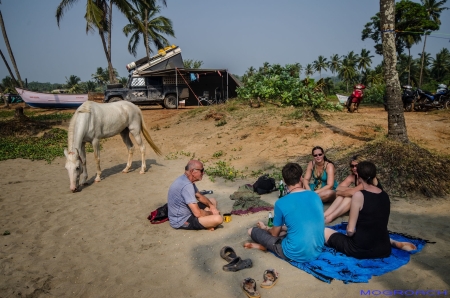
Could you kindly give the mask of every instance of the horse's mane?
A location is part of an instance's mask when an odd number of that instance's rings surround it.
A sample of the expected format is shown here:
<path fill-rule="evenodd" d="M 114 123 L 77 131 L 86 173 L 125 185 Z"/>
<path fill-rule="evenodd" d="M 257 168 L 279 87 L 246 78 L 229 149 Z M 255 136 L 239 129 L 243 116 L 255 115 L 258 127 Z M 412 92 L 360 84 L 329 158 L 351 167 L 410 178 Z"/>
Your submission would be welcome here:
<path fill-rule="evenodd" d="M 73 145 L 73 136 L 76 122 L 78 114 L 81 113 L 90 113 L 91 103 L 92 102 L 85 102 L 77 109 L 70 121 L 69 127 L 68 130 L 68 149 L 70 153 L 73 149 L 72 147 Z"/>

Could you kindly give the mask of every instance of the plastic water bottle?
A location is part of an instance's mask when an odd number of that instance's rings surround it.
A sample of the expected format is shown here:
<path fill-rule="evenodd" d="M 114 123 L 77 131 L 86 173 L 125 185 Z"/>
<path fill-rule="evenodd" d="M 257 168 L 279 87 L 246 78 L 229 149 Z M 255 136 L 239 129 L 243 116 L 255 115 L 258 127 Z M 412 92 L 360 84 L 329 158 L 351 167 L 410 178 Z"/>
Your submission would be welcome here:
<path fill-rule="evenodd" d="M 285 190 L 283 180 L 280 180 L 279 187 L 279 198 L 283 197 L 285 193 Z"/>
<path fill-rule="evenodd" d="M 268 224 L 266 225 L 269 227 L 273 227 L 273 217 L 271 212 L 269 212 Z"/>

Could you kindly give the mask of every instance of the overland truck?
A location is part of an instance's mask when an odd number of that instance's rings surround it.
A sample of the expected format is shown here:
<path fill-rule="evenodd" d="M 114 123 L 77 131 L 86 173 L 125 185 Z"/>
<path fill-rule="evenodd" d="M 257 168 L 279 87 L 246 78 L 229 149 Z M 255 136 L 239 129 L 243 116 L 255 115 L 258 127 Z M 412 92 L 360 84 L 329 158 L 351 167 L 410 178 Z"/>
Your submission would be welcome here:
<path fill-rule="evenodd" d="M 189 88 L 179 74 L 177 78 L 175 72 L 175 68 L 184 68 L 180 47 L 173 45 L 158 51 L 158 54 L 149 58 L 145 57 L 129 64 L 126 66 L 129 73 L 129 78 L 126 86 L 119 84 L 108 84 L 103 101 L 107 103 L 123 100 L 129 101 L 137 105 L 155 105 L 159 104 L 168 109 L 172 109 L 177 107 L 177 92 L 179 101 L 189 98 Z"/>

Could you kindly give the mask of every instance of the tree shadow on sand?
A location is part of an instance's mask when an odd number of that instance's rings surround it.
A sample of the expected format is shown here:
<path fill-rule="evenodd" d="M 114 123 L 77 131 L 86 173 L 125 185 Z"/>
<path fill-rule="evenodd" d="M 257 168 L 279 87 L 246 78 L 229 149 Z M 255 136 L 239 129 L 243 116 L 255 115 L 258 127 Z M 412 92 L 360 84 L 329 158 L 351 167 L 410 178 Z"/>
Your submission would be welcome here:
<path fill-rule="evenodd" d="M 340 135 L 354 139 L 362 141 L 372 141 L 373 139 L 365 137 L 357 136 L 348 132 L 347 132 L 340 128 L 330 124 L 325 121 L 320 115 L 317 111 L 312 111 L 313 116 L 316 121 L 329 129 L 334 133 L 340 134 Z"/>

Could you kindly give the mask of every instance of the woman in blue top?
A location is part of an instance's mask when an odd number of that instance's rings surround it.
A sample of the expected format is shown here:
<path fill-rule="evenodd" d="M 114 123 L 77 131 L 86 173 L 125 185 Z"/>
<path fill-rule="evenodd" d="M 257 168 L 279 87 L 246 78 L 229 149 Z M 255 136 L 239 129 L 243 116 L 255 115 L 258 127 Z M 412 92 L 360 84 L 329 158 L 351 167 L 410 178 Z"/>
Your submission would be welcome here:
<path fill-rule="evenodd" d="M 323 202 L 333 201 L 336 197 L 336 189 L 338 185 L 337 181 L 335 179 L 335 168 L 333 163 L 329 160 L 325 156 L 323 148 L 317 146 L 312 149 L 312 153 L 314 160 L 308 163 L 305 175 L 303 181 L 306 189 L 314 191 L 318 194 Z"/>

